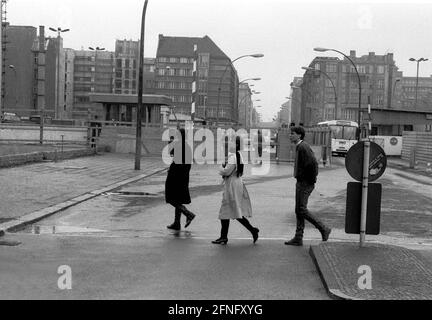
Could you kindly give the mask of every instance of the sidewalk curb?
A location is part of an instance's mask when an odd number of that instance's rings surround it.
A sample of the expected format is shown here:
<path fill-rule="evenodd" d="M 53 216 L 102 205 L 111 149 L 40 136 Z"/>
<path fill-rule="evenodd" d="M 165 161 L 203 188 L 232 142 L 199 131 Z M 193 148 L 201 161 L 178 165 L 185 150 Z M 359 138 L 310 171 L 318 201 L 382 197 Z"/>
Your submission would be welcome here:
<path fill-rule="evenodd" d="M 149 174 L 142 174 L 138 176 L 124 180 L 93 191 L 91 191 L 79 196 L 50 207 L 36 211 L 14 220 L 1 224 L 0 225 L 0 237 L 3 236 L 7 232 L 13 232 L 25 226 L 36 222 L 72 207 L 89 200 L 101 195 L 104 193 L 112 191 L 120 187 L 163 172 L 169 170 L 166 168 L 154 172 Z"/>
<path fill-rule="evenodd" d="M 309 253 L 316 267 L 322 282 L 326 290 L 329 297 L 335 300 L 358 300 L 350 296 L 346 295 L 339 290 L 337 285 L 336 278 L 334 277 L 332 272 L 328 269 L 326 261 L 325 262 L 324 257 L 316 252 L 318 247 L 317 245 L 312 245 L 310 248 Z M 327 276 L 325 278 L 324 274 Z"/>
<path fill-rule="evenodd" d="M 60 160 L 64 160 L 82 157 L 93 156 L 96 154 L 95 150 L 86 148 L 78 148 L 73 150 L 66 150 L 62 152 L 58 151 L 40 151 L 28 153 L 11 155 L 0 156 L 0 168 L 7 168 L 20 166 L 28 164 L 42 162 L 45 160 L 49 160 L 53 161 Z"/>

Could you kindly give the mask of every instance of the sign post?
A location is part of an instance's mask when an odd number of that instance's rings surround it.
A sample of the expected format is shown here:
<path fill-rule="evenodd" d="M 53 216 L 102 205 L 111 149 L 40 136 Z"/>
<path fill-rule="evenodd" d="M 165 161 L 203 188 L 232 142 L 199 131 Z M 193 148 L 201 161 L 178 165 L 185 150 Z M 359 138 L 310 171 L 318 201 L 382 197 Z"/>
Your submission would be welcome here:
<path fill-rule="evenodd" d="M 362 195 L 361 214 L 360 237 L 360 247 L 363 247 L 365 242 L 366 229 L 367 215 L 368 192 L 369 182 L 369 173 L 370 151 L 370 141 L 368 140 L 364 142 L 363 172 L 362 183 Z"/>
<path fill-rule="evenodd" d="M 369 184 L 380 178 L 385 172 L 387 164 L 387 158 L 383 149 L 377 144 L 367 139 L 353 146 L 349 151 L 346 157 L 346 168 L 350 176 L 361 183 L 361 205 L 353 209 L 353 203 L 347 203 L 347 218 L 346 225 L 351 230 L 354 228 L 356 219 L 361 218 L 356 223 L 360 222 L 360 225 L 357 224 L 357 229 L 356 233 L 360 235 L 360 247 L 364 247 L 366 234 L 371 232 L 367 230 L 371 228 L 368 222 L 368 213 L 375 214 L 380 211 L 375 208 L 368 207 L 369 188 Z M 355 188 L 350 188 L 347 193 L 354 192 L 353 194 L 349 194 L 347 201 L 352 201 L 358 196 L 355 196 Z M 380 206 L 380 199 L 378 205 L 373 198 L 373 206 Z M 372 222 L 378 221 L 380 219 L 372 219 Z M 360 217 L 357 210 L 360 206 Z M 380 229 L 377 225 L 372 229 Z M 352 212 L 348 212 L 349 208 Z"/>

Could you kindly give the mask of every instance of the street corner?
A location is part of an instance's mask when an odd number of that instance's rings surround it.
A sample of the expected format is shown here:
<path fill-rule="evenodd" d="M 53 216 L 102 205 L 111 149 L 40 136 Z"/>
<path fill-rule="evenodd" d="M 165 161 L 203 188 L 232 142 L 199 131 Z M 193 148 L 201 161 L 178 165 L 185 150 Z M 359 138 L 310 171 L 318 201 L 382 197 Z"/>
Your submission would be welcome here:
<path fill-rule="evenodd" d="M 401 247 L 379 244 L 366 244 L 363 248 L 353 242 L 345 242 L 333 243 L 329 242 L 311 246 L 310 253 L 326 290 L 330 297 L 334 299 L 353 300 L 432 300 L 432 267 L 430 262 L 417 252 Z"/>

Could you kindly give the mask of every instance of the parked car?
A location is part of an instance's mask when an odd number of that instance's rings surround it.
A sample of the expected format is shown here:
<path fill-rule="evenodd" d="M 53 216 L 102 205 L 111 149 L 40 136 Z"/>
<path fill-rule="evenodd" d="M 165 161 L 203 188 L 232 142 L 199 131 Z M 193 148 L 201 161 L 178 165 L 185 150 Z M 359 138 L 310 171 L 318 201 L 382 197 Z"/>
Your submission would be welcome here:
<path fill-rule="evenodd" d="M 13 113 L 4 112 L 1 117 L 1 122 L 8 123 L 16 122 L 20 122 L 21 120 L 21 119 L 17 114 Z"/>

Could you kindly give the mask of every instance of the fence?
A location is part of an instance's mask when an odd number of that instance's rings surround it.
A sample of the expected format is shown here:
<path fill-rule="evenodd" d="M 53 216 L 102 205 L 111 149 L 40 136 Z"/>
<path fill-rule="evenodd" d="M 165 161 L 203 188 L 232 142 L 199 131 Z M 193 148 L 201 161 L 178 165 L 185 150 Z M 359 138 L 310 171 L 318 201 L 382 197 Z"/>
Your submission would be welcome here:
<path fill-rule="evenodd" d="M 327 128 L 306 128 L 306 133 L 305 140 L 311 147 L 318 161 L 323 163 L 324 166 L 331 163 L 332 159 L 331 145 L 331 130 Z M 276 147 L 277 148 L 276 157 L 278 161 L 289 162 L 294 161 L 295 153 L 295 147 L 292 143 L 290 139 L 290 129 L 283 128 L 279 130 L 277 138 Z"/>
<path fill-rule="evenodd" d="M 420 162 L 427 164 L 428 163 L 432 163 L 432 132 L 403 132 L 402 160 L 410 161 L 412 167 L 415 163 Z"/>

